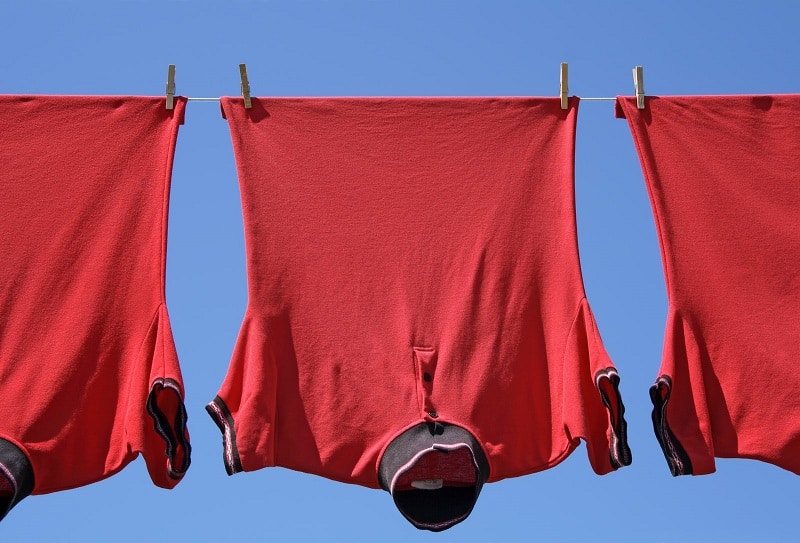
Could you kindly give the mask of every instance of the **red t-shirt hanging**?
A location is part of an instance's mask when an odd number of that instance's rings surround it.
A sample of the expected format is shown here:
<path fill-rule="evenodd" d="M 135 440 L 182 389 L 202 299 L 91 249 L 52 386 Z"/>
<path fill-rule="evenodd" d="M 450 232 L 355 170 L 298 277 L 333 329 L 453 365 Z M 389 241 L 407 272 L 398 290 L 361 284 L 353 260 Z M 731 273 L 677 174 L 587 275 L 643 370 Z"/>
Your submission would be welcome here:
<path fill-rule="evenodd" d="M 638 110 L 633 98 L 617 98 L 617 113 L 628 120 L 644 172 L 661 246 L 669 305 L 663 360 L 659 376 L 652 390 L 654 428 L 673 475 L 713 473 L 716 457 L 755 458 L 800 474 L 800 407 L 798 362 L 800 354 L 796 308 L 800 300 L 800 182 L 800 96 L 648 97 L 645 110 Z"/>
<path fill-rule="evenodd" d="M 169 183 L 178 128 L 183 120 L 185 99 L 176 98 L 174 111 L 166 110 L 163 97 L 98 97 L 0 96 L 0 379 L 0 518 L 27 493 L 45 493 L 88 484 L 115 473 L 142 452 L 154 484 L 169 488 L 177 484 L 190 462 L 181 377 L 164 301 L 165 248 Z"/>
<path fill-rule="evenodd" d="M 249 304 L 227 377 L 209 411 L 224 432 L 226 466 L 230 473 L 276 465 L 352 483 L 391 490 L 402 512 L 418 526 L 439 531 L 466 517 L 482 483 L 542 470 L 560 463 L 584 438 L 594 470 L 603 474 L 629 462 L 616 373 L 602 345 L 584 293 L 577 254 L 573 194 L 573 161 L 577 98 L 563 111 L 557 99 L 509 98 L 409 98 L 255 99 L 251 110 L 244 109 L 241 99 L 222 98 L 222 109 L 230 125 L 242 194 L 248 267 Z M 395 492 L 414 492 L 453 505 L 449 514 L 398 496 Z M 442 457 L 457 450 L 448 463 Z M 472 488 L 463 494 L 451 488 Z"/>

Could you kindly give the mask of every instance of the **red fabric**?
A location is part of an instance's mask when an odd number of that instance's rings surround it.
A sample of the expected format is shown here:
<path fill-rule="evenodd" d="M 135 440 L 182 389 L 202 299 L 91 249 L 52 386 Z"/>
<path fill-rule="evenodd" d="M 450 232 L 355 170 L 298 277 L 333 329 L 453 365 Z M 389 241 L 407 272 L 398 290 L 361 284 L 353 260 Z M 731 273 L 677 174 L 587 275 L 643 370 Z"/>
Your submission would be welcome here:
<path fill-rule="evenodd" d="M 474 486 L 477 479 L 475 461 L 469 447 L 465 445 L 456 449 L 445 452 L 438 450 L 431 450 L 420 457 L 405 471 L 396 478 L 393 491 L 411 490 L 415 488 L 414 483 L 421 481 L 435 481 L 434 486 Z"/>
<path fill-rule="evenodd" d="M 164 283 L 167 206 L 173 154 L 179 125 L 183 120 L 185 99 L 176 98 L 174 111 L 166 111 L 163 97 L 96 97 L 0 96 L 0 320 L 0 436 L 18 445 L 30 459 L 35 475 L 35 494 L 84 485 L 113 474 L 143 452 L 152 480 L 159 486 L 172 487 L 180 480 L 168 475 L 171 461 L 145 405 L 151 386 L 157 378 L 182 381 L 165 308 Z"/>
<path fill-rule="evenodd" d="M 691 459 L 691 474 L 703 474 L 715 471 L 714 457 L 756 458 L 800 474 L 800 385 L 797 305 L 800 300 L 800 179 L 800 96 L 648 97 L 645 110 L 638 110 L 633 98 L 617 98 L 618 114 L 627 117 L 644 172 L 661 245 L 669 305 L 665 343 L 659 383 L 652 391 L 655 401 L 666 404 L 666 426 Z"/>
<path fill-rule="evenodd" d="M 249 304 L 231 364 L 218 396 L 232 415 L 235 451 L 245 471 L 276 465 L 377 488 L 377 467 L 384 447 L 402 431 L 425 420 L 454 423 L 467 429 L 480 440 L 491 465 L 491 481 L 556 466 L 585 438 L 594 470 L 601 474 L 613 469 L 609 460 L 609 418 L 592 378 L 598 370 L 611 366 L 586 303 L 577 255 L 573 197 L 573 160 L 577 98 L 565 112 L 557 99 L 501 98 L 416 98 L 254 99 L 252 110 L 245 110 L 241 99 L 222 98 L 222 109 L 230 125 L 241 187 L 247 250 Z M 223 426 L 218 402 L 209 409 Z"/>

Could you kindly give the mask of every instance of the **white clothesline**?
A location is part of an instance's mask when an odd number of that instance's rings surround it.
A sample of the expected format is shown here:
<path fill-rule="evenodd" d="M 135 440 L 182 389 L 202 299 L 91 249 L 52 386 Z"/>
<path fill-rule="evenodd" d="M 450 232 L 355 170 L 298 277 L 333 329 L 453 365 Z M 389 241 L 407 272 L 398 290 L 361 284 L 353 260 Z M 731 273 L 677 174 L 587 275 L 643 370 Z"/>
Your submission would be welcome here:
<path fill-rule="evenodd" d="M 186 99 L 191 102 L 191 101 L 200 102 L 219 102 L 221 98 L 205 97 L 190 97 Z M 613 101 L 617 98 L 609 97 L 580 97 L 580 101 Z"/>

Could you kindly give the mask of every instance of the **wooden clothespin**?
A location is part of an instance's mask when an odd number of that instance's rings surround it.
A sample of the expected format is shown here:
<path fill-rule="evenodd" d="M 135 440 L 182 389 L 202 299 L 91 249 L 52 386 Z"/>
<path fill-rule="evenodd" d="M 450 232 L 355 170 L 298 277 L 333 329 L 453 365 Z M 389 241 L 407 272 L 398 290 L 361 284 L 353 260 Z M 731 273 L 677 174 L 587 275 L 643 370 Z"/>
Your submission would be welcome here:
<path fill-rule="evenodd" d="M 636 66 L 633 70 L 634 85 L 635 87 L 635 93 L 637 101 L 637 108 L 641 110 L 645 109 L 645 95 L 643 77 L 643 66 Z"/>
<path fill-rule="evenodd" d="M 174 110 L 175 83 L 175 65 L 171 64 L 168 67 L 168 78 L 166 86 L 166 110 Z"/>
<path fill-rule="evenodd" d="M 252 105 L 250 92 L 250 88 L 245 64 L 239 64 L 240 75 L 241 81 L 241 89 L 242 95 L 244 99 L 244 105 L 245 109 L 251 109 Z"/>
<path fill-rule="evenodd" d="M 562 62 L 560 65 L 560 105 L 562 110 L 565 110 L 569 108 L 568 101 L 568 63 Z"/>

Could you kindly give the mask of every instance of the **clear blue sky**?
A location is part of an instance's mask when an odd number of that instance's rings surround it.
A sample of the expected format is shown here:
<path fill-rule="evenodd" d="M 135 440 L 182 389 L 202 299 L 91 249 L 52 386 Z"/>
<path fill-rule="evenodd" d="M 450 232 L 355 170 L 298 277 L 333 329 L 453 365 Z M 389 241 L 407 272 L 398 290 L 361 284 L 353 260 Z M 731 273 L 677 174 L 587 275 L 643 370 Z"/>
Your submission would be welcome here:
<path fill-rule="evenodd" d="M 173 179 L 167 271 L 167 298 L 186 388 L 194 462 L 182 483 L 171 492 L 152 486 L 141 459 L 105 481 L 70 491 L 26 498 L 0 525 L 1 541 L 330 541 L 532 541 L 796 541 L 798 477 L 768 464 L 744 460 L 719 460 L 713 476 L 672 478 L 652 431 L 648 390 L 659 368 L 666 310 L 663 274 L 649 202 L 626 123 L 613 117 L 613 102 L 582 102 L 579 112 L 576 181 L 579 239 L 586 289 L 606 346 L 620 371 L 634 464 L 602 478 L 592 473 L 583 446 L 562 464 L 542 473 L 486 485 L 470 519 L 439 535 L 417 531 L 397 513 L 388 494 L 277 468 L 228 477 L 223 469 L 220 433 L 203 410 L 223 379 L 246 304 L 242 224 L 237 183 L 227 126 L 214 103 L 190 103 L 179 135 Z M 415 95 L 557 95 L 559 62 L 570 62 L 570 93 L 588 98 L 632 94 L 631 67 L 643 64 L 647 94 L 800 93 L 798 64 L 800 4 L 789 0 L 770 2 L 673 2 L 391 1 L 39 1 L 0 1 L 0 94 L 163 94 L 168 63 L 177 64 L 177 94 L 196 98 L 239 94 L 238 63 L 247 63 L 253 95 L 282 96 Z"/>

